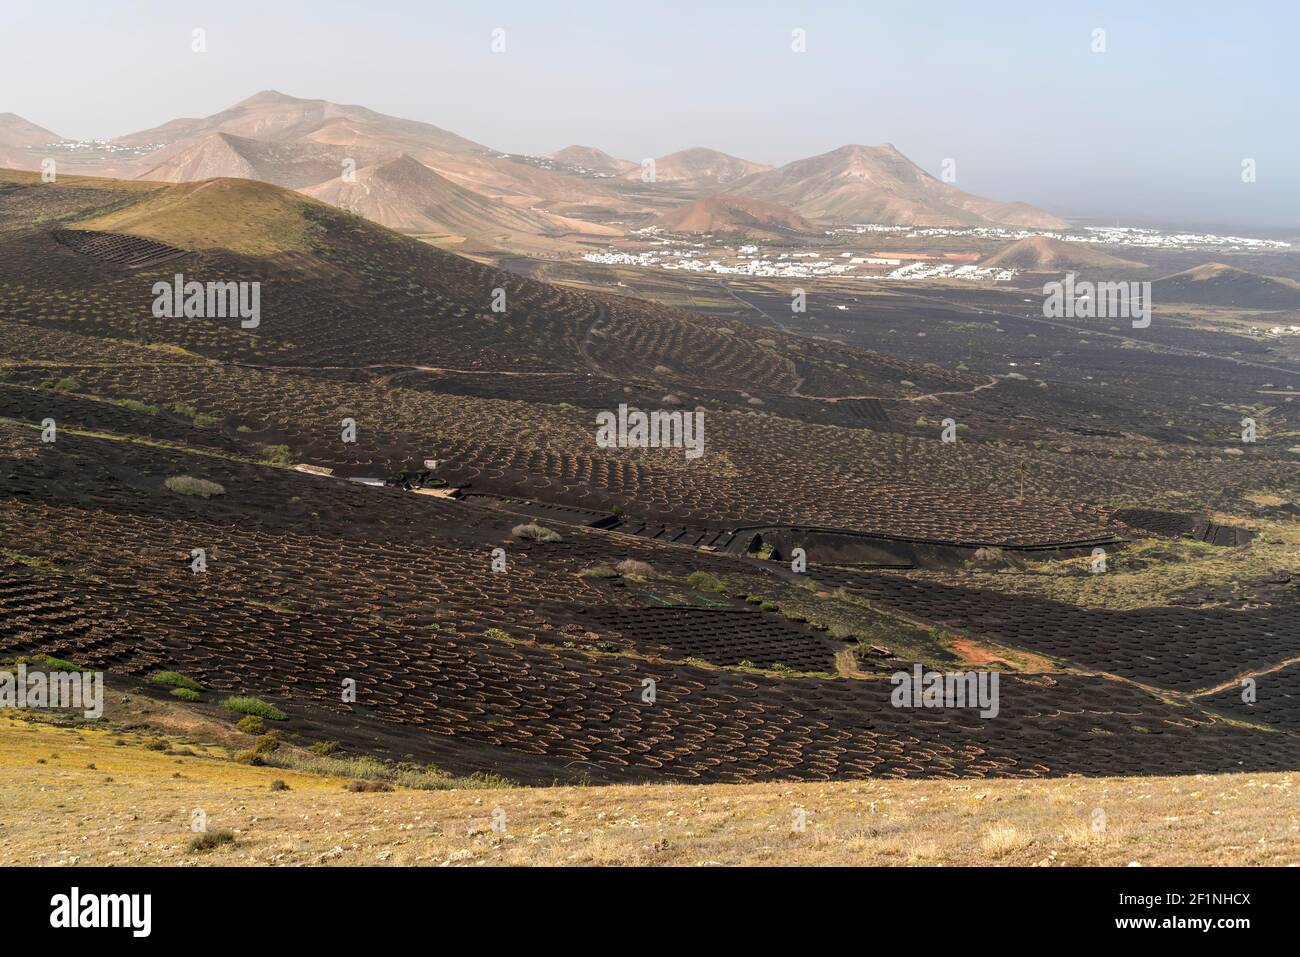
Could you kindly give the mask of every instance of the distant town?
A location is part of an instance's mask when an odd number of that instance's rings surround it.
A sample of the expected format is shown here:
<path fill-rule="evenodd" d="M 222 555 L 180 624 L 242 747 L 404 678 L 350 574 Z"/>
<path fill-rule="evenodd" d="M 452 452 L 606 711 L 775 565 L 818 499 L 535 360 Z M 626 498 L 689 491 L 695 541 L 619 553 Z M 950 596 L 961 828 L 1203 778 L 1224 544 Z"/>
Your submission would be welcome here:
<path fill-rule="evenodd" d="M 1232 250 L 1258 250 L 1291 248 L 1292 244 L 1284 241 L 1199 233 L 1178 233 L 1166 234 L 1157 229 L 1134 227 L 1087 227 L 1078 232 L 990 227 L 924 227 L 871 224 L 857 224 L 828 230 L 828 235 L 836 236 L 881 233 L 907 238 L 960 237 L 1013 241 L 1033 237 L 1043 237 L 1069 242 L 1154 248 L 1181 249 L 1212 248 Z"/>

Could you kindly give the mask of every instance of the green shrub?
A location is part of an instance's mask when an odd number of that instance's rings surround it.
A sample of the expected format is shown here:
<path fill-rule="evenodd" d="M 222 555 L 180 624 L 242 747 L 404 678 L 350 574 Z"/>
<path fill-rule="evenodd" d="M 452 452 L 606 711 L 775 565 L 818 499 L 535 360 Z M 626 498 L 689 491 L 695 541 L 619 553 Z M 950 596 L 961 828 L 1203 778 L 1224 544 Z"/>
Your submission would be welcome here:
<path fill-rule="evenodd" d="M 691 587 L 699 591 L 720 593 L 725 592 L 725 585 L 716 575 L 705 571 L 695 571 L 688 576 L 687 581 Z"/>
<path fill-rule="evenodd" d="M 60 379 L 54 383 L 54 388 L 59 391 L 70 392 L 79 392 L 82 387 L 80 382 L 74 378 L 68 377 Z"/>
<path fill-rule="evenodd" d="M 159 413 L 159 407 L 139 400 L 131 399 L 125 399 L 118 403 L 121 407 L 135 412 L 152 415 Z"/>
<path fill-rule="evenodd" d="M 236 727 L 247 734 L 260 735 L 266 732 L 265 724 L 262 718 L 254 714 L 248 714 L 237 723 Z"/>
<path fill-rule="evenodd" d="M 278 737 L 275 733 L 267 733 L 258 737 L 252 750 L 254 754 L 261 756 L 277 750 L 280 746 L 280 741 Z"/>
<path fill-rule="evenodd" d="M 515 537 L 541 542 L 556 542 L 561 541 L 561 536 L 555 531 L 535 523 L 530 523 L 514 526 L 510 533 Z"/>
<path fill-rule="evenodd" d="M 224 421 L 223 417 L 208 413 L 199 413 L 193 417 L 192 421 L 195 426 L 201 428 L 212 428 L 218 426 Z"/>
<path fill-rule="evenodd" d="M 48 655 L 44 655 L 41 659 L 47 669 L 52 671 L 75 672 L 83 672 L 93 670 L 85 668 L 67 660 Z"/>
<path fill-rule="evenodd" d="M 288 467 L 294 464 L 293 457 L 288 446 L 284 445 L 266 445 L 262 447 L 263 461 L 268 464 L 280 467 Z"/>
<path fill-rule="evenodd" d="M 321 741 L 311 745 L 308 750 L 312 753 L 319 756 L 327 756 L 333 754 L 338 750 L 339 746 L 338 742 L 332 741 Z"/>
<path fill-rule="evenodd" d="M 578 577 L 589 578 L 612 579 L 619 577 L 617 570 L 609 565 L 605 564 L 598 564 L 584 569 L 578 572 Z"/>
<path fill-rule="evenodd" d="M 199 410 L 195 407 L 187 403 L 178 401 L 171 406 L 171 410 L 176 413 L 187 418 L 192 419 L 199 414 Z"/>
<path fill-rule="evenodd" d="M 223 495 L 225 491 L 224 487 L 217 483 L 188 476 L 173 476 L 166 480 L 165 485 L 167 489 L 178 494 L 200 497 L 205 499 L 215 496 Z"/>
<path fill-rule="evenodd" d="M 307 755 L 289 748 L 256 757 L 255 763 L 311 774 L 349 778 L 362 782 L 354 786 L 354 790 L 387 790 L 397 787 L 422 790 L 485 789 L 518 786 L 513 782 L 497 774 L 477 772 L 460 778 L 431 764 L 423 766 L 409 763 L 387 763 L 370 756 L 347 757 Z"/>
<path fill-rule="evenodd" d="M 187 851 L 191 853 L 209 851 L 223 845 L 234 845 L 235 837 L 232 831 L 223 829 L 199 834 L 192 838 L 187 845 Z"/>
<path fill-rule="evenodd" d="M 490 789 L 518 787 L 517 783 L 495 772 L 486 772 L 476 771 L 463 778 L 455 779 L 455 786 L 461 788 L 475 788 Z"/>
<path fill-rule="evenodd" d="M 229 710 L 235 711 L 247 715 L 253 715 L 264 719 L 280 721 L 287 720 L 288 715 L 277 708 L 254 697 L 248 696 L 232 696 L 222 700 L 221 705 Z"/>
<path fill-rule="evenodd" d="M 185 701 L 194 702 L 201 700 L 201 694 L 193 689 L 182 687 L 176 687 L 171 690 L 171 695 Z"/>
<path fill-rule="evenodd" d="M 174 671 L 164 670 L 152 674 L 149 680 L 154 683 L 176 688 L 187 689 L 191 691 L 200 692 L 205 690 L 203 685 L 189 677 Z"/>

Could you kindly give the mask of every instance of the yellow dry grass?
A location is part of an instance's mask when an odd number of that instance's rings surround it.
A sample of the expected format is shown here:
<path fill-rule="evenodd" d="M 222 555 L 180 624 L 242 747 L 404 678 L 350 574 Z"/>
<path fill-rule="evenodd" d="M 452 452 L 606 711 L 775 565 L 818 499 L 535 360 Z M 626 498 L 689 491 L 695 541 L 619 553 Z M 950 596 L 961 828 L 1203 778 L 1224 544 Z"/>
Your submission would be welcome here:
<path fill-rule="evenodd" d="M 1297 775 L 1281 773 L 1164 778 L 1060 779 L 1048 781 L 868 781 L 827 784 L 673 785 L 351 793 L 339 779 L 236 764 L 222 757 L 225 749 L 196 747 L 193 758 L 146 750 L 139 735 L 45 725 L 0 716 L 0 864 L 343 865 L 1126 865 L 1276 865 L 1300 863 L 1300 799 Z M 237 843 L 206 852 L 187 852 L 192 811 L 203 810 L 210 830 L 231 829 Z M 504 814 L 504 832 L 492 829 L 495 809 Z M 291 789 L 270 790 L 277 777 Z"/>
<path fill-rule="evenodd" d="M 1239 583 L 1267 579 L 1280 570 L 1300 567 L 1300 520 L 1259 520 L 1217 513 L 1211 518 L 1219 524 L 1249 528 L 1256 532 L 1256 538 L 1245 547 L 1217 547 L 1186 539 L 1171 541 L 1145 539 L 1110 554 L 1105 574 L 1089 574 L 1090 556 L 1034 564 L 1027 572 L 1019 570 L 983 571 L 971 568 L 963 572 L 963 585 L 1018 594 L 1027 594 L 1069 602 L 1083 607 L 1129 610 L 1167 604 L 1189 590 L 1219 587 L 1229 591 Z M 1265 501 L 1280 501 L 1277 496 L 1262 496 Z"/>
<path fill-rule="evenodd" d="M 302 214 L 309 205 L 323 205 L 305 196 L 264 183 L 241 179 L 221 178 L 166 186 L 125 208 L 77 223 L 79 228 L 137 235 L 186 249 L 224 249 L 251 255 L 268 255 L 284 251 L 308 249 L 314 227 Z"/>

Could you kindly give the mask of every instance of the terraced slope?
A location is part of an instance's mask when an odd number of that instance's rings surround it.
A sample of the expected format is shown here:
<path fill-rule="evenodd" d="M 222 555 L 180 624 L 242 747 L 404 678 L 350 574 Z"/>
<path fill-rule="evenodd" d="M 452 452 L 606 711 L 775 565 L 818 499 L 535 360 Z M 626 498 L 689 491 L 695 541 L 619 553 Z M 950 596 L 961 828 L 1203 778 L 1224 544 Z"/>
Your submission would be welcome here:
<path fill-rule="evenodd" d="M 0 658 L 48 653 L 134 680 L 164 667 L 194 676 L 216 692 L 249 692 L 280 704 L 302 739 L 345 737 L 356 749 L 431 760 L 459 772 L 493 769 L 520 781 L 735 781 L 1159 774 L 1295 768 L 1300 736 L 1277 699 L 1253 722 L 1214 697 L 1243 676 L 1285 696 L 1300 625 L 1279 590 L 1250 590 L 1255 607 L 1228 611 L 1208 603 L 1122 613 L 962 586 L 964 564 L 1055 554 L 1068 562 L 1139 537 L 1167 540 L 1188 530 L 1157 515 L 1156 499 L 1180 495 L 1187 514 L 1207 515 L 1200 548 L 1255 548 L 1208 511 L 1213 497 L 1290 502 L 1295 460 L 1274 443 L 1233 455 L 1226 446 L 1108 440 L 1104 430 L 1036 443 L 971 429 L 945 444 L 935 426 L 950 401 L 981 425 L 1022 406 L 1065 420 L 1071 413 L 1030 384 L 537 282 L 455 257 L 281 188 L 232 180 L 118 191 L 75 181 L 46 187 L 16 179 L 0 192 L 0 570 Z M 948 670 L 997 664 L 1001 685 L 998 710 L 896 708 L 889 676 L 917 665 Z M 704 413 L 705 455 L 690 460 L 680 448 L 600 448 L 594 413 L 621 405 Z M 260 284 L 261 321 L 154 315 L 154 283 L 187 280 Z M 218 484 L 216 495 L 185 495 L 186 477 Z M 810 553 L 807 575 L 785 564 L 800 544 Z M 357 702 L 340 698 L 345 678 L 357 681 Z M 560 536 L 528 532 L 530 519 Z"/>
<path fill-rule="evenodd" d="M 940 390 L 963 386 L 961 377 L 830 344 L 758 338 L 748 328 L 632 301 L 572 293 L 468 262 L 266 184 L 217 179 L 152 192 L 139 201 L 84 221 L 76 234 L 31 231 L 0 249 L 0 277 L 8 278 L 3 304 L 11 322 L 176 347 L 216 361 L 199 371 L 158 366 L 69 369 L 100 393 L 168 406 L 178 401 L 269 429 L 315 465 L 388 471 L 438 454 L 445 479 L 497 493 L 520 491 L 562 504 L 632 509 L 648 518 L 712 527 L 766 523 L 829 526 L 926 541 L 1025 544 L 1101 540 L 1114 532 L 1097 511 L 1067 502 L 1014 502 L 970 476 L 974 463 L 954 447 L 863 430 L 808 428 L 791 419 L 728 410 L 707 394 L 709 455 L 696 464 L 669 450 L 601 450 L 594 443 L 594 416 L 548 403 L 515 403 L 392 388 L 375 391 L 368 382 L 405 369 L 604 381 L 609 399 L 654 408 L 670 393 L 795 394 L 811 382 L 820 390 L 901 391 L 900 381 Z M 187 279 L 260 283 L 261 321 L 255 329 L 228 320 L 155 318 L 153 284 L 173 279 L 175 263 L 89 261 L 58 238 L 110 232 L 191 253 L 183 266 Z M 362 425 L 354 446 L 332 441 L 343 407 Z M 64 307 L 51 314 L 35 290 L 63 288 Z M 827 497 L 823 481 L 831 474 L 841 490 Z M 350 383 L 332 378 L 346 369 L 354 373 Z"/>
<path fill-rule="evenodd" d="M 888 681 L 754 673 L 734 667 L 739 653 L 757 666 L 830 667 L 834 641 L 815 638 L 779 617 L 718 595 L 724 609 L 667 607 L 648 598 L 695 569 L 726 573 L 733 560 L 572 528 L 559 543 L 524 543 L 510 537 L 511 516 L 389 489 L 374 489 L 221 458 L 69 433 L 42 449 L 35 430 L 9 425 L 0 431 L 9 465 L 0 516 L 10 557 L 0 574 L 5 612 L 0 654 L 47 653 L 132 676 L 173 667 L 218 690 L 249 691 L 275 699 L 309 723 L 320 713 L 346 717 L 358 731 L 388 725 L 429 735 L 423 752 L 455 769 L 489 746 L 498 770 L 529 779 L 571 767 L 597 780 L 641 780 L 660 774 L 687 780 L 829 779 L 841 776 L 1037 776 L 1055 773 L 1170 773 L 1234 767 L 1282 768 L 1293 759 L 1288 746 L 1120 682 L 1081 675 L 1005 675 L 999 716 L 982 720 L 972 711 L 917 716 L 891 706 Z M 629 558 L 650 564 L 660 584 L 578 577 L 579 570 Z M 225 489 L 214 499 L 186 499 L 163 484 L 175 474 L 200 475 Z M 338 703 L 342 678 L 358 681 L 360 708 Z M 701 621 L 714 614 L 734 619 L 735 635 Z M 493 572 L 490 551 L 506 548 L 508 572 Z M 191 569 L 194 548 L 205 549 L 207 572 Z M 657 690 L 652 704 L 640 697 L 648 678 Z"/>

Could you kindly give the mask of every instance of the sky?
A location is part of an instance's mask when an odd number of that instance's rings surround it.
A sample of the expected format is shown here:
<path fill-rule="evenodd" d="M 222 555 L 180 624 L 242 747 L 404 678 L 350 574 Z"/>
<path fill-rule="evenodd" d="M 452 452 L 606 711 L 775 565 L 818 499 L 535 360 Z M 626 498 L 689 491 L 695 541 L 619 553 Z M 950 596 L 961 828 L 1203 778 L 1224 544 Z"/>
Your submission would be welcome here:
<path fill-rule="evenodd" d="M 1030 202 L 1062 214 L 1110 222 L 1260 226 L 1300 232 L 1300 78 L 1295 47 L 1300 31 L 1300 5 L 1291 0 L 1084 2 L 1080 0 L 784 2 L 567 2 L 266 0 L 247 2 L 5 0 L 0 38 L 0 108 L 70 138 L 104 138 L 151 127 L 178 116 L 208 116 L 262 89 L 353 104 L 434 124 L 505 152 L 546 153 L 577 142 L 634 160 L 703 145 L 759 162 L 779 164 L 851 143 L 889 143 L 936 176 L 951 159 L 958 187 L 983 196 Z M 206 53 L 191 50 L 194 29 L 206 30 Z M 492 51 L 495 30 L 503 30 L 504 52 Z M 1253 161 L 1254 182 L 1242 181 L 1245 161 Z M 796 29 L 803 31 L 805 51 L 793 50 Z"/>

